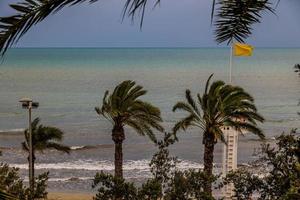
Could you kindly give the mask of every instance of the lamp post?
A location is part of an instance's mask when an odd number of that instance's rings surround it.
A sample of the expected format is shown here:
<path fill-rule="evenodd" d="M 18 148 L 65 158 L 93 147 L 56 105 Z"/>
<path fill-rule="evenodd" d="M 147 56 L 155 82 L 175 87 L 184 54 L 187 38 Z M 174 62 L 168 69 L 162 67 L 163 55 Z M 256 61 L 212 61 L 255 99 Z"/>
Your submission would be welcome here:
<path fill-rule="evenodd" d="M 19 100 L 19 101 L 24 109 L 28 109 L 29 113 L 29 124 L 28 126 L 29 140 L 28 144 L 29 148 L 29 177 L 30 195 L 30 200 L 33 200 L 34 198 L 33 194 L 34 192 L 34 185 L 33 168 L 32 164 L 33 158 L 33 152 L 32 139 L 32 135 L 31 118 L 31 113 L 32 109 L 36 108 L 40 105 L 39 104 L 38 102 L 33 102 L 32 99 L 28 98 L 23 98 Z"/>

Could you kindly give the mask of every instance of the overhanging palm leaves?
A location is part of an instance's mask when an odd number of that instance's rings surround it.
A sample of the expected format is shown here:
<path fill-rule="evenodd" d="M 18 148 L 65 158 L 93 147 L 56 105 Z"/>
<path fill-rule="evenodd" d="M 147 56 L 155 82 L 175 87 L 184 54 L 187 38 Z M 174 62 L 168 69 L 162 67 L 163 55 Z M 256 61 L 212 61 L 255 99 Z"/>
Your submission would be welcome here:
<path fill-rule="evenodd" d="M 141 14 L 140 27 L 142 27 L 145 13 L 145 10 L 149 0 L 126 0 L 126 1 L 123 12 L 123 19 L 126 14 L 132 18 L 133 21 L 134 19 L 134 18 L 137 13 Z M 155 7 L 160 4 L 161 0 L 154 0 L 154 7 Z"/>
<path fill-rule="evenodd" d="M 261 18 L 263 12 L 268 11 L 274 13 L 274 9 L 271 7 L 272 3 L 268 0 L 220 0 L 212 4 L 217 6 L 216 10 L 216 14 L 215 18 L 216 18 L 215 24 L 216 28 L 215 33 L 216 41 L 219 43 L 227 42 L 227 44 L 231 43 L 234 39 L 239 42 L 242 42 L 252 34 L 252 25 L 256 23 L 260 23 Z M 215 9 L 213 6 L 213 10 Z"/>
<path fill-rule="evenodd" d="M 100 0 L 23 0 L 23 2 L 17 3 L 9 6 L 16 11 L 16 14 L 8 17 L 0 17 L 0 52 L 3 57 L 8 48 L 16 42 L 34 25 L 42 21 L 51 14 L 55 13 L 67 6 L 73 6 L 82 3 L 86 2 L 93 3 Z M 126 0 L 124 7 L 123 17 L 127 14 L 133 18 L 138 11 L 142 11 L 141 24 L 142 25 L 147 0 Z M 160 0 L 156 0 L 155 6 L 160 2 Z"/>
<path fill-rule="evenodd" d="M 251 25 L 260 21 L 261 15 L 260 13 L 265 10 L 273 12 L 269 0 L 212 0 L 212 5 L 211 19 L 213 20 L 215 9 L 215 7 L 218 7 L 216 16 L 217 20 L 215 24 L 216 26 L 216 38 L 219 43 L 226 41 L 230 42 L 234 38 L 238 41 L 243 41 L 251 32 Z M 16 42 L 34 25 L 40 22 L 50 15 L 58 11 L 67 6 L 71 6 L 86 2 L 92 3 L 100 0 L 23 0 L 23 2 L 9 5 L 16 11 L 15 15 L 7 17 L 0 17 L 0 52 L 3 57 L 8 48 Z M 142 27 L 146 7 L 150 0 L 126 0 L 125 3 L 123 13 L 123 18 L 127 15 L 133 19 L 139 13 L 141 17 L 140 24 Z M 153 0 L 154 7 L 159 4 L 162 0 Z"/>
<path fill-rule="evenodd" d="M 0 17 L 0 52 L 2 55 L 6 52 L 7 48 L 16 42 L 34 25 L 44 20 L 47 16 L 60 10 L 66 6 L 72 6 L 80 3 L 87 2 L 93 3 L 98 0 L 24 0 L 24 2 L 15 4 L 11 4 L 10 7 L 16 11 L 15 15 L 8 17 Z"/>

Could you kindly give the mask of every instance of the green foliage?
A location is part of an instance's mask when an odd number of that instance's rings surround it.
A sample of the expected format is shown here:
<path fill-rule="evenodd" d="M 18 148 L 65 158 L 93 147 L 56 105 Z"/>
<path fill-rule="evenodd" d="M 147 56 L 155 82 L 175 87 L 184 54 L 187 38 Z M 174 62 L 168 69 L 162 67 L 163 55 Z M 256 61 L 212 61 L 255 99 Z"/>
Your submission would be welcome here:
<path fill-rule="evenodd" d="M 231 43 L 234 39 L 239 42 L 242 42 L 252 34 L 252 26 L 256 23 L 260 23 L 261 18 L 264 11 L 268 11 L 274 13 L 274 9 L 272 8 L 272 4 L 270 0 L 219 0 L 215 3 L 217 7 L 216 12 L 215 20 L 216 31 L 215 29 L 216 41 L 219 43 L 227 42 L 227 44 Z M 213 10 L 215 9 L 213 6 Z"/>
<path fill-rule="evenodd" d="M 182 110 L 188 115 L 175 124 L 173 130 L 176 134 L 180 130 L 186 131 L 186 129 L 192 127 L 199 128 L 203 136 L 202 142 L 204 145 L 204 170 L 208 176 L 212 176 L 214 153 L 214 146 L 219 141 L 226 143 L 225 138 L 223 133 L 224 127 L 229 127 L 238 131 L 242 134 L 244 132 L 250 132 L 264 139 L 264 135 L 257 125 L 257 122 L 263 122 L 264 118 L 257 112 L 253 97 L 241 88 L 237 86 L 229 85 L 222 81 L 216 81 L 211 84 L 209 83 L 213 75 L 211 75 L 207 80 L 204 93 L 202 95 L 198 94 L 196 99 L 193 98 L 190 90 L 186 90 L 186 100 L 178 102 L 173 108 L 173 111 Z M 206 182 L 206 193 L 212 193 L 212 182 Z"/>
<path fill-rule="evenodd" d="M 197 98 L 195 101 L 191 94 L 190 90 L 186 90 L 186 101 L 180 101 L 173 107 L 173 111 L 181 110 L 186 112 L 187 116 L 175 124 L 173 129 L 175 133 L 180 130 L 185 130 L 190 127 L 198 127 L 204 131 L 203 144 L 210 138 L 214 143 L 218 140 L 225 142 L 225 141 L 222 129 L 225 126 L 235 128 L 242 133 L 242 131 L 248 131 L 259 136 L 260 138 L 264 138 L 262 131 L 257 126 L 257 122 L 263 122 L 264 120 L 262 116 L 258 113 L 252 96 L 243 89 L 239 87 L 226 84 L 222 81 L 215 81 L 210 86 L 211 75 L 207 81 L 205 88 L 205 92 L 201 95 L 197 93 Z M 237 119 L 242 119 L 245 121 L 235 120 Z"/>
<path fill-rule="evenodd" d="M 235 193 L 234 197 L 238 198 L 236 199 L 238 200 L 251 199 L 251 196 L 256 192 L 260 191 L 260 190 L 263 185 L 263 181 L 256 175 L 254 175 L 246 170 L 242 169 L 229 173 L 224 179 L 222 185 L 221 183 L 221 187 L 230 183 L 233 183 L 235 187 Z"/>
<path fill-rule="evenodd" d="M 23 184 L 23 180 L 19 177 L 18 170 L 17 168 L 10 168 L 9 165 L 1 163 L 0 166 L 0 190 L 4 191 L 10 194 L 19 198 L 20 200 L 25 199 L 26 199 L 28 192 L 24 185 Z"/>
<path fill-rule="evenodd" d="M 294 72 L 295 70 L 296 74 L 297 72 L 300 77 L 300 64 L 296 64 L 294 67 Z"/>
<path fill-rule="evenodd" d="M 263 150 L 264 156 L 262 157 L 263 161 L 267 163 L 271 168 L 269 175 L 264 178 L 265 183 L 262 192 L 262 198 L 279 199 L 286 196 L 295 195 L 300 198 L 300 189 L 299 185 L 300 175 L 299 167 L 300 155 L 300 137 L 294 135 L 296 130 L 292 130 L 290 134 L 283 134 L 277 138 L 278 142 L 276 148 L 273 148 L 269 145 L 264 145 Z"/>
<path fill-rule="evenodd" d="M 99 187 L 98 192 L 94 198 L 94 200 L 109 200 L 113 199 L 128 200 L 135 200 L 137 196 L 137 190 L 133 183 L 126 182 L 123 178 L 118 177 L 108 174 L 101 172 L 102 173 L 97 173 L 93 181 L 93 183 L 92 187 L 94 188 Z"/>
<path fill-rule="evenodd" d="M 203 186 L 206 181 L 215 181 L 216 177 L 211 178 L 201 171 L 197 170 L 178 171 L 176 168 L 177 159 L 175 157 L 171 157 L 169 152 L 168 147 L 176 142 L 177 138 L 175 134 L 165 133 L 164 139 L 157 142 L 158 146 L 158 152 L 155 153 L 150 163 L 151 170 L 153 177 L 145 181 L 145 183 L 140 187 L 135 186 L 133 183 L 127 182 L 122 178 L 118 178 L 111 175 L 105 174 L 103 172 L 99 173 L 95 176 L 93 187 L 100 186 L 96 195 L 95 200 L 121 199 L 124 200 L 130 199 L 135 200 L 156 200 L 160 199 L 173 200 L 191 200 L 193 199 L 210 200 L 214 199 L 211 195 L 204 192 Z"/>
<path fill-rule="evenodd" d="M 214 198 L 209 194 L 205 192 L 204 188 L 207 181 L 212 182 L 216 181 L 216 177 L 211 178 L 210 177 L 200 170 L 188 170 L 183 172 L 179 171 L 175 171 L 174 177 L 172 177 L 171 181 L 166 189 L 164 199 L 169 200 L 192 200 L 196 199 L 203 200 L 213 200 Z"/>
<path fill-rule="evenodd" d="M 17 200 L 17 198 L 9 194 L 8 193 L 1 190 L 0 191 L 0 199 L 3 200 Z"/>
<path fill-rule="evenodd" d="M 176 157 L 174 157 L 170 156 L 170 153 L 168 147 L 178 141 L 178 139 L 175 134 L 171 133 L 165 133 L 164 136 L 163 140 L 157 142 L 158 148 L 158 152 L 155 153 L 152 158 L 150 164 L 150 170 L 153 175 L 155 180 L 156 180 L 162 184 L 166 184 L 173 175 L 174 173 L 174 169 L 176 168 L 176 164 L 178 161 Z"/>
<path fill-rule="evenodd" d="M 156 129 L 159 131 L 163 131 L 163 128 L 160 124 L 162 121 L 160 110 L 156 107 L 149 103 L 145 101 L 139 99 L 148 92 L 141 87 L 143 86 L 137 85 L 134 81 L 129 80 L 125 81 L 116 86 L 111 95 L 107 90 L 105 93 L 101 107 L 96 107 L 95 109 L 98 114 L 105 117 L 107 119 L 114 125 L 118 127 L 128 126 L 134 129 L 138 134 L 143 135 L 147 135 L 151 140 L 156 141 L 152 128 Z"/>
<path fill-rule="evenodd" d="M 215 23 L 216 27 L 216 38 L 219 43 L 226 41 L 230 42 L 234 38 L 238 41 L 242 41 L 250 35 L 252 31 L 251 26 L 255 23 L 260 23 L 261 12 L 266 11 L 275 12 L 271 7 L 270 0 L 212 0 L 212 5 L 211 20 L 213 20 L 215 9 L 217 13 L 216 16 L 217 19 Z M 11 8 L 17 13 L 8 17 L 0 17 L 0 54 L 4 55 L 8 48 L 18 41 L 31 27 L 42 21 L 50 15 L 59 11 L 65 7 L 72 6 L 86 2 L 93 3 L 99 0 L 51 0 L 47 1 L 35 0 L 23 0 L 22 2 L 10 4 Z M 123 11 L 123 17 L 128 16 L 134 19 L 136 15 L 140 15 L 140 27 L 142 27 L 146 8 L 149 3 L 149 0 L 126 0 Z M 161 0 L 153 0 L 153 6 L 155 7 L 160 4 Z"/>
<path fill-rule="evenodd" d="M 46 173 L 43 173 L 39 175 L 35 179 L 35 187 L 34 198 L 37 199 L 46 199 L 48 194 L 47 190 L 46 192 L 47 186 L 47 182 L 49 178 L 49 172 L 44 172 Z"/>
<path fill-rule="evenodd" d="M 30 192 L 29 188 L 25 187 L 25 186 L 22 179 L 20 178 L 19 173 L 19 169 L 17 168 L 10 168 L 9 165 L 1 163 L 0 166 L 0 191 L 5 192 L 15 197 L 19 200 L 28 200 L 29 192 Z M 34 196 L 37 199 L 44 199 L 48 196 L 46 191 L 48 178 L 49 173 L 47 172 L 40 175 L 36 178 L 36 183 L 35 187 Z"/>
<path fill-rule="evenodd" d="M 208 181 L 213 182 L 217 177 L 207 175 L 203 172 L 199 170 L 195 170 L 179 171 L 176 166 L 179 162 L 176 157 L 171 156 L 168 148 L 176 142 L 178 141 L 176 134 L 172 133 L 165 133 L 163 140 L 158 142 L 158 152 L 154 154 L 150 163 L 151 170 L 153 177 L 152 183 L 156 185 L 159 183 L 161 186 L 161 190 L 156 190 L 155 194 L 160 194 L 159 191 L 162 191 L 162 196 L 156 195 L 163 199 L 170 200 L 177 200 L 202 199 L 204 200 L 213 199 L 211 195 L 204 192 L 204 184 Z"/>
<path fill-rule="evenodd" d="M 149 2 L 147 1 L 149 0 L 126 0 L 126 1 L 123 12 L 123 18 L 127 15 L 132 18 L 133 21 L 136 14 L 141 14 L 140 27 L 142 27 L 144 19 L 146 7 Z M 155 7 L 160 4 L 161 0 L 154 0 L 154 7 Z"/>
<path fill-rule="evenodd" d="M 20 39 L 31 27 L 40 22 L 50 15 L 57 12 L 63 8 L 63 7 L 70 6 L 85 2 L 94 2 L 98 0 L 51 0 L 47 1 L 41 0 L 23 0 L 22 2 L 10 4 L 10 7 L 17 13 L 13 15 L 8 17 L 0 17 L 0 53 L 4 54 L 8 48 Z"/>
<path fill-rule="evenodd" d="M 10 4 L 10 7 L 14 10 L 16 14 L 8 17 L 0 17 L 0 52 L 3 56 L 9 47 L 15 43 L 35 25 L 42 21 L 50 15 L 56 13 L 62 9 L 62 8 L 77 5 L 86 2 L 93 3 L 99 1 L 97 0 L 39 0 L 23 0 L 22 2 Z M 140 25 L 142 26 L 146 5 L 149 0 L 126 0 L 124 7 L 123 16 L 129 15 L 133 19 L 137 12 L 142 12 Z M 160 3 L 160 0 L 155 0 L 154 7 Z"/>
<path fill-rule="evenodd" d="M 162 198 L 163 196 L 162 185 L 161 181 L 155 178 L 151 179 L 149 179 L 145 182 L 147 183 L 142 184 L 142 186 L 138 191 L 138 200 L 157 200 Z"/>
<path fill-rule="evenodd" d="M 32 123 L 32 138 L 33 152 L 38 151 L 42 152 L 47 149 L 53 149 L 67 153 L 70 153 L 70 147 L 63 145 L 57 142 L 61 142 L 63 139 L 64 132 L 56 127 L 44 126 L 40 124 L 40 120 L 39 118 L 35 118 Z M 25 137 L 25 142 L 21 143 L 24 150 L 29 151 L 28 142 L 29 144 L 29 134 L 27 129 L 24 133 Z"/>
<path fill-rule="evenodd" d="M 262 152 L 261 162 L 267 165 L 265 167 L 268 171 L 262 176 L 257 176 L 246 170 L 239 170 L 228 175 L 225 179 L 225 183 L 233 183 L 235 187 L 235 196 L 239 199 L 248 199 L 253 193 L 257 193 L 260 200 L 268 199 L 277 200 L 289 200 L 300 199 L 300 137 L 295 135 L 295 129 L 289 134 L 283 134 L 277 138 L 276 147 L 272 147 L 268 144 L 263 145 Z"/>

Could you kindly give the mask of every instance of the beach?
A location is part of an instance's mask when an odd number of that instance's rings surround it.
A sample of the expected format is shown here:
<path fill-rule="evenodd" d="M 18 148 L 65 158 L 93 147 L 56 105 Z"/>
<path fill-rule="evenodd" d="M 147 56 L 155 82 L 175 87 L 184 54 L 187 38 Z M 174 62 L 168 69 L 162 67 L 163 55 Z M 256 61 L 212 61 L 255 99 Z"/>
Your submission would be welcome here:
<path fill-rule="evenodd" d="M 112 173 L 114 168 L 113 162 L 114 148 L 111 138 L 111 124 L 96 114 L 93 108 L 101 104 L 105 90 L 110 90 L 123 80 L 131 79 L 142 85 L 148 92 L 144 99 L 159 107 L 162 113 L 165 128 L 170 131 L 175 122 L 182 117 L 182 113 L 172 113 L 172 107 L 178 101 L 184 99 L 184 93 L 187 88 L 191 89 L 193 95 L 203 91 L 205 83 L 210 74 L 214 73 L 214 80 L 221 79 L 228 82 L 228 59 L 229 49 L 223 48 L 180 48 L 168 49 L 164 48 L 102 49 L 84 49 L 68 48 L 54 49 L 11 49 L 0 66 L 0 147 L 3 152 L 2 161 L 20 169 L 21 176 L 27 182 L 28 167 L 26 154 L 22 149 L 20 144 L 24 139 L 23 131 L 27 126 L 27 112 L 21 108 L 18 101 L 21 97 L 29 96 L 40 103 L 40 108 L 33 110 L 33 117 L 41 117 L 41 124 L 59 127 L 65 132 L 64 144 L 71 146 L 72 151 L 70 155 L 48 150 L 43 154 L 38 153 L 36 163 L 36 175 L 50 170 L 49 191 L 57 191 L 51 198 L 60 198 L 54 195 L 71 195 L 70 191 L 77 191 L 84 199 L 90 196 L 83 196 L 91 191 L 91 181 L 96 173 L 100 171 Z M 241 86 L 253 96 L 259 111 L 265 118 L 266 122 L 260 126 L 264 131 L 269 142 L 275 141 L 273 137 L 298 126 L 300 119 L 298 114 L 299 78 L 293 71 L 293 67 L 298 61 L 299 49 L 277 48 L 257 48 L 252 57 L 240 59 L 236 57 L 233 67 L 233 83 Z M 130 129 L 126 129 L 126 139 L 124 145 L 124 177 L 139 183 L 150 176 L 149 164 L 152 154 L 157 151 L 157 147 L 145 137 L 138 136 Z M 179 168 L 184 169 L 193 168 L 197 169 L 202 167 L 202 157 L 203 153 L 202 136 L 197 129 L 189 129 L 186 133 L 180 132 L 179 137 L 179 142 L 170 147 L 171 153 L 180 159 Z M 260 147 L 261 142 L 253 134 L 239 137 L 238 164 L 246 163 L 257 158 L 253 153 Z M 215 153 L 215 171 L 220 172 L 222 152 L 222 145 L 218 143 Z M 159 139 L 160 134 L 156 133 Z"/>
<path fill-rule="evenodd" d="M 93 199 L 91 194 L 79 193 L 74 192 L 70 193 L 54 192 L 52 192 L 48 194 L 48 200 L 91 200 Z"/>

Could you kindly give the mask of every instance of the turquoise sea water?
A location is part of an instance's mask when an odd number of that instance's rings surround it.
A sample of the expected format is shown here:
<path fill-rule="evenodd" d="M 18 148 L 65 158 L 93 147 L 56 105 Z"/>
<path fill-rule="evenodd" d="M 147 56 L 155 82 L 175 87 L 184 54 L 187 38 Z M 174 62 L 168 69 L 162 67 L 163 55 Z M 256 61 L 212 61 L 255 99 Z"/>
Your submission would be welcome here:
<path fill-rule="evenodd" d="M 165 127 L 170 130 L 175 121 L 182 117 L 182 113 L 172 113 L 172 106 L 179 100 L 183 99 L 185 89 L 190 88 L 194 94 L 202 91 L 206 80 L 210 74 L 214 72 L 214 80 L 220 79 L 228 81 L 229 55 L 229 49 L 221 48 L 173 49 L 65 49 L 14 49 L 10 50 L 0 66 L 0 133 L 0 147 L 4 147 L 4 156 L 0 158 L 25 170 L 27 166 L 25 157 L 20 147 L 22 136 L 8 133 L 15 129 L 25 129 L 27 121 L 26 111 L 21 109 L 18 100 L 24 96 L 28 96 L 40 102 L 40 107 L 34 111 L 34 116 L 39 116 L 44 124 L 56 126 L 64 130 L 66 134 L 65 143 L 77 149 L 69 156 L 53 152 L 38 157 L 38 166 L 41 171 L 49 169 L 54 172 L 52 176 L 52 190 L 60 190 L 62 186 L 57 181 L 65 181 L 69 178 L 78 176 L 83 184 L 97 171 L 102 169 L 110 171 L 112 167 L 113 150 L 110 133 L 111 125 L 102 118 L 98 117 L 94 111 L 94 107 L 99 105 L 105 90 L 110 89 L 123 80 L 131 79 L 144 86 L 148 91 L 145 99 L 161 108 Z M 257 48 L 252 57 L 242 57 L 234 59 L 233 72 L 233 83 L 242 86 L 253 95 L 260 112 L 266 118 L 266 122 L 261 126 L 268 138 L 278 135 L 283 131 L 298 127 L 300 118 L 296 113 L 300 110 L 297 105 L 300 92 L 300 79 L 292 68 L 296 63 L 300 63 L 300 49 L 276 48 Z M 125 157 L 127 169 L 124 173 L 129 177 L 138 178 L 143 176 L 148 169 L 147 164 L 156 148 L 146 139 L 136 135 L 129 129 L 125 143 Z M 172 151 L 183 160 L 182 166 L 198 166 L 201 159 L 201 135 L 197 130 L 191 129 L 188 134 L 182 134 L 180 142 L 174 146 Z M 255 147 L 259 146 L 258 142 L 253 141 L 254 136 L 241 137 L 239 162 L 245 162 L 252 159 L 251 155 Z M 220 163 L 221 147 L 216 149 L 216 163 Z M 77 183 L 69 183 L 71 188 L 80 188 Z M 89 148 L 79 149 L 83 146 L 89 146 Z"/>

